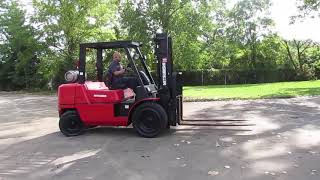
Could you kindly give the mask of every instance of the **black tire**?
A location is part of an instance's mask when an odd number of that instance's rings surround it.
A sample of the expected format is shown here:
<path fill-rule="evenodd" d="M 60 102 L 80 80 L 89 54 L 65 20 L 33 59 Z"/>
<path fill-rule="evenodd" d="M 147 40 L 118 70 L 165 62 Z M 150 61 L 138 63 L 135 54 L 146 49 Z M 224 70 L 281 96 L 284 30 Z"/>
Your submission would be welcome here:
<path fill-rule="evenodd" d="M 163 129 L 165 129 L 168 123 L 168 119 L 167 114 L 163 107 L 160 105 L 155 103 L 149 102 L 141 104 L 137 107 L 133 113 L 132 117 L 133 127 L 138 134 L 143 137 L 150 138 L 157 136 Z"/>
<path fill-rule="evenodd" d="M 61 132 L 66 136 L 76 136 L 82 134 L 84 130 L 84 126 L 85 127 L 78 114 L 76 111 L 67 111 L 61 115 L 59 122 L 59 127 Z"/>

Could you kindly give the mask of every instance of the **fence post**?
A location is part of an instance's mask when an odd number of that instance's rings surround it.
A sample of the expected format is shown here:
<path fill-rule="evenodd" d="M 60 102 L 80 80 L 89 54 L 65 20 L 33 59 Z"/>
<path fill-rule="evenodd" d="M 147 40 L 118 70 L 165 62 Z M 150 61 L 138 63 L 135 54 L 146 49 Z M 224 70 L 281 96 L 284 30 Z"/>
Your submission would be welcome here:
<path fill-rule="evenodd" d="M 204 86 L 204 79 L 203 74 L 203 70 L 201 70 L 202 74 L 201 73 L 202 86 Z"/>

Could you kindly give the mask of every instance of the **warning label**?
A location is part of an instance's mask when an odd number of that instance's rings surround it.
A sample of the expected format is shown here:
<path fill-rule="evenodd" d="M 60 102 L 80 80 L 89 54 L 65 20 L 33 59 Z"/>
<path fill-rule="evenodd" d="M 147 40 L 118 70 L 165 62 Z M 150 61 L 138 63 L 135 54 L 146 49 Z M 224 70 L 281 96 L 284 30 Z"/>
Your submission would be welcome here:
<path fill-rule="evenodd" d="M 167 58 L 163 58 L 162 61 L 162 63 L 167 63 Z"/>

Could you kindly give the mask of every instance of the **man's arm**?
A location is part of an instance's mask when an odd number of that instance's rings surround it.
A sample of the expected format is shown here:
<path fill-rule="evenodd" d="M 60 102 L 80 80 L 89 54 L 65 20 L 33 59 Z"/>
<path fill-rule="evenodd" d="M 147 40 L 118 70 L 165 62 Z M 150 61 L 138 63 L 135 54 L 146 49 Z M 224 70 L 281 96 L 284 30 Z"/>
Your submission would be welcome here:
<path fill-rule="evenodd" d="M 122 69 L 118 71 L 114 71 L 113 74 L 113 75 L 117 76 L 121 75 L 125 73 L 125 69 Z"/>

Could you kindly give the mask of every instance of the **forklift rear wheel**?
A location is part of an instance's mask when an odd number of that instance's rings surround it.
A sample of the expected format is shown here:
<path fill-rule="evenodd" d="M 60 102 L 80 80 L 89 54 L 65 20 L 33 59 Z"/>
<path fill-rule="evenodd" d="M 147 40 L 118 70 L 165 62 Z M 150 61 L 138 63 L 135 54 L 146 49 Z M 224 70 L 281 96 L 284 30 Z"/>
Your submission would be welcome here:
<path fill-rule="evenodd" d="M 138 134 L 143 137 L 150 138 L 157 136 L 161 131 L 161 130 L 165 129 L 168 123 L 168 120 L 166 112 L 162 106 L 158 104 L 150 102 L 146 103 L 144 103 L 137 107 L 132 116 L 133 123 L 133 127 Z"/>
<path fill-rule="evenodd" d="M 61 132 L 66 136 L 76 136 L 82 134 L 84 129 L 84 126 L 77 112 L 75 111 L 67 111 L 61 115 L 59 122 L 59 127 Z"/>

